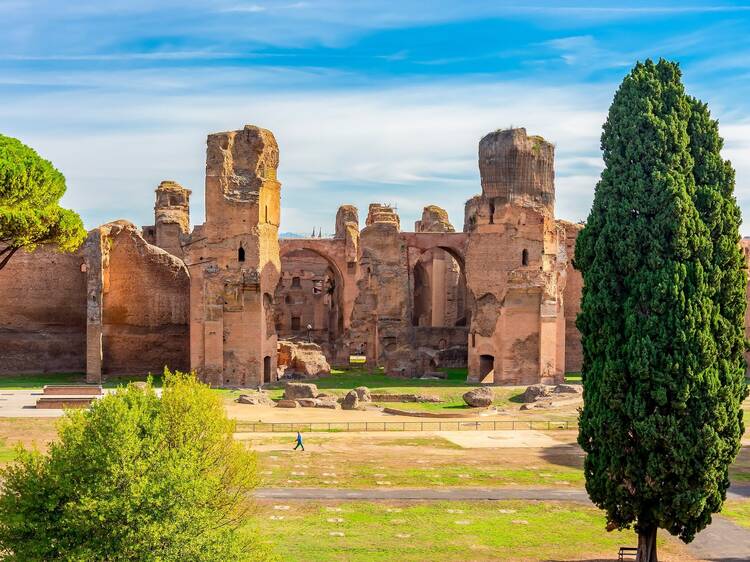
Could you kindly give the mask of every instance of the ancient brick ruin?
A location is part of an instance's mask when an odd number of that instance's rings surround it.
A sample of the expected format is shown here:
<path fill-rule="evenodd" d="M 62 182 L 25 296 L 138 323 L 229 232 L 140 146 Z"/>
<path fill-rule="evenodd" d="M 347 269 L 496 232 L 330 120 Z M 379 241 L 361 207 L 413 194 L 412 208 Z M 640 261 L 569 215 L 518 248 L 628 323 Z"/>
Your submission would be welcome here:
<path fill-rule="evenodd" d="M 363 355 L 370 367 L 382 366 L 390 374 L 408 377 L 428 375 L 444 367 L 468 367 L 468 380 L 485 384 L 561 383 L 565 372 L 581 371 L 581 348 L 575 320 L 580 304 L 581 278 L 571 265 L 579 225 L 554 218 L 554 148 L 550 143 L 519 128 L 488 133 L 479 143 L 480 193 L 466 202 L 463 230 L 458 231 L 442 208 L 428 204 L 413 231 L 404 231 L 395 208 L 371 203 L 362 228 L 356 207 L 341 205 L 335 218 L 335 236 L 279 239 L 281 183 L 277 180 L 279 149 L 272 132 L 248 125 L 244 129 L 208 135 L 205 185 L 206 219 L 190 230 L 189 211 L 190 191 L 173 181 L 163 181 L 156 189 L 154 225 L 139 228 L 123 219 L 92 229 L 84 246 L 73 254 L 59 254 L 45 247 L 31 254 L 19 253 L 0 275 L 0 293 L 6 297 L 0 311 L 0 373 L 85 372 L 92 383 L 109 374 L 143 374 L 169 368 L 195 369 L 203 379 L 216 386 L 255 386 L 278 378 L 277 355 L 278 339 L 311 341 L 320 346 L 331 366 L 346 366 L 351 355 Z"/>

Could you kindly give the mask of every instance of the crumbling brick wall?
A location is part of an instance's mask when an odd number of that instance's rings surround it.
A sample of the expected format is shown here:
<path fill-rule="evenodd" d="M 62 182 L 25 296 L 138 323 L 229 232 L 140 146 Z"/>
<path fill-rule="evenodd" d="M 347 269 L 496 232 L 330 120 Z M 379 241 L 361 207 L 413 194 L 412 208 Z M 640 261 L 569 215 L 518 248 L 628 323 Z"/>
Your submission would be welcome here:
<path fill-rule="evenodd" d="M 148 244 L 134 225 L 123 220 L 101 226 L 105 241 L 102 325 L 102 374 L 133 374 L 160 373 L 166 365 L 173 369 L 187 370 L 189 366 L 188 314 L 189 310 L 189 279 L 187 269 L 181 260 L 158 247 Z"/>
<path fill-rule="evenodd" d="M 62 254 L 47 246 L 43 246 L 31 253 L 19 251 L 0 273 L 0 374 L 40 373 L 47 372 L 81 372 L 85 371 L 86 331 L 86 272 L 81 270 L 84 261 L 80 252 L 72 254 Z"/>

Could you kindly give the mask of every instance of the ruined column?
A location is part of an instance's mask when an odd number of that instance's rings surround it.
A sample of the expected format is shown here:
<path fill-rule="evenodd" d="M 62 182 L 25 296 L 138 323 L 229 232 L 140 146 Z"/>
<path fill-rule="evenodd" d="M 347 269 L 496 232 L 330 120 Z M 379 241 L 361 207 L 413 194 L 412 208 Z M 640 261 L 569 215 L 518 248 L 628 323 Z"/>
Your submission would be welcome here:
<path fill-rule="evenodd" d="M 87 285 L 86 312 L 86 383 L 102 383 L 102 368 L 103 352 L 102 343 L 103 333 L 102 322 L 104 254 L 102 248 L 102 231 L 98 228 L 90 232 L 84 246 L 84 263 L 81 268 L 86 272 Z"/>
<path fill-rule="evenodd" d="M 206 181 L 206 222 L 195 230 L 186 247 L 186 258 L 191 276 L 191 367 L 199 372 L 203 379 L 218 386 L 250 386 L 276 380 L 276 337 L 273 319 L 273 297 L 280 273 L 278 230 L 280 214 L 280 183 L 275 179 L 280 155 L 277 144 L 272 132 L 248 124 L 244 129 L 208 135 L 207 144 Z"/>
<path fill-rule="evenodd" d="M 190 227 L 189 206 L 190 190 L 184 188 L 176 182 L 171 180 L 166 180 L 161 182 L 155 191 L 156 197 L 154 211 L 155 215 L 154 240 L 155 245 L 178 257 L 183 258 L 182 244 L 189 234 Z"/>

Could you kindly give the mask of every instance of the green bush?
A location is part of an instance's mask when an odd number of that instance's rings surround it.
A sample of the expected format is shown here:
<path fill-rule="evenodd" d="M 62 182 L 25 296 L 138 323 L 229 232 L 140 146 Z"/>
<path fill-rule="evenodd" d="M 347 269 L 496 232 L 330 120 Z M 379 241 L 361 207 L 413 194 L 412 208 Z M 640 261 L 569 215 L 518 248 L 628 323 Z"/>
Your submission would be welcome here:
<path fill-rule="evenodd" d="M 255 455 L 233 439 L 234 422 L 226 417 L 220 398 L 189 374 L 165 371 L 163 395 L 159 398 L 149 382 L 144 389 L 132 384 L 94 402 L 90 410 L 67 411 L 60 425 L 60 440 L 52 444 L 48 454 L 20 449 L 18 461 L 3 471 L 4 488 L 0 500 L 0 548 L 7 553 L 6 560 L 38 561 L 69 560 L 92 561 L 137 560 L 141 561 L 172 560 L 198 561 L 255 560 L 266 558 L 260 546 L 237 534 L 237 528 L 246 524 L 249 506 L 247 495 L 258 483 Z"/>

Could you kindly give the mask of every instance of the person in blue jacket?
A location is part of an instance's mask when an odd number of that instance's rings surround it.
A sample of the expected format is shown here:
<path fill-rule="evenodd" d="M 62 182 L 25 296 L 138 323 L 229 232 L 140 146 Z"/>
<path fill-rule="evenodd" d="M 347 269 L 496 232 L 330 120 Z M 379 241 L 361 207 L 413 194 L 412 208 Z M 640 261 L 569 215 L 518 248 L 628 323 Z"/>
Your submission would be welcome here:
<path fill-rule="evenodd" d="M 296 444 L 294 448 L 294 450 L 301 447 L 302 451 L 306 450 L 305 449 L 304 447 L 301 433 L 298 430 L 296 438 Z"/>

